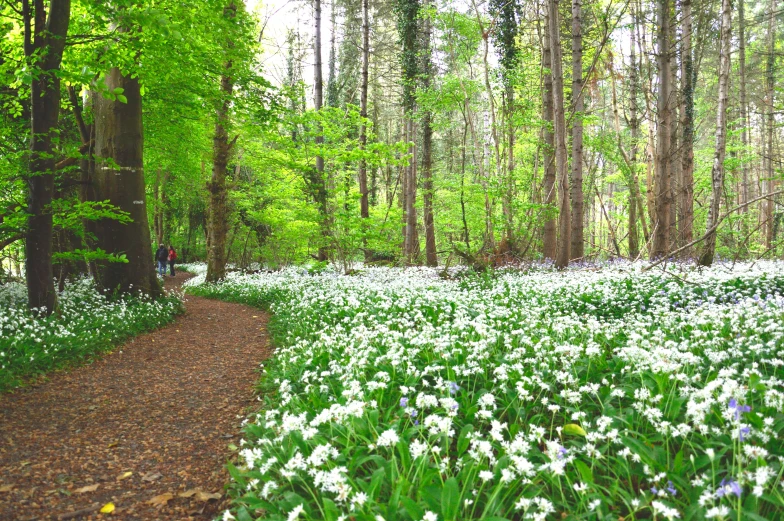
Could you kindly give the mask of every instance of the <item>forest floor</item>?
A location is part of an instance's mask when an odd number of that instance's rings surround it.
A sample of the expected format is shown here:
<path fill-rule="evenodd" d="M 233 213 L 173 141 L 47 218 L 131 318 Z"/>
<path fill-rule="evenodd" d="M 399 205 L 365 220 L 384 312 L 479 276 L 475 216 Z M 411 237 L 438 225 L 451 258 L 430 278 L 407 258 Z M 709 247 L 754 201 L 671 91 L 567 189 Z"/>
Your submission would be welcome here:
<path fill-rule="evenodd" d="M 253 388 L 259 363 L 271 354 L 265 329 L 266 317 L 258 309 L 189 295 L 185 303 L 186 313 L 165 328 L 139 336 L 91 364 L 50 375 L 46 381 L 0 396 L 0 520 L 95 519 L 109 518 L 98 511 L 109 502 L 116 506 L 112 518 L 126 520 L 168 520 L 209 519 L 224 506 L 223 485 L 229 480 L 225 465 L 231 454 L 228 444 L 238 443 L 240 423 L 255 399 Z M 166 278 L 167 289 L 178 289 L 190 275 L 181 272 L 174 278 Z"/>

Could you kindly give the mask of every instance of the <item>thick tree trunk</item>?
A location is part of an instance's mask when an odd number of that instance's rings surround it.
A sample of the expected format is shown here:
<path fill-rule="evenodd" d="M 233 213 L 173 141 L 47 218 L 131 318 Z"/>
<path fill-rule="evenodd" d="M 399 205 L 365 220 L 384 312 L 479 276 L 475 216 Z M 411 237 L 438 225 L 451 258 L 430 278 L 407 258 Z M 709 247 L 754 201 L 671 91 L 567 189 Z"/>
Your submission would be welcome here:
<path fill-rule="evenodd" d="M 559 269 L 564 269 L 568 264 L 570 257 L 570 235 L 571 227 L 566 139 L 562 60 L 558 6 L 559 0 L 549 0 L 549 17 L 553 87 L 553 107 L 555 143 L 555 160 L 559 199 L 559 207 L 558 226 L 559 234 L 555 265 Z"/>
<path fill-rule="evenodd" d="M 416 101 L 416 84 L 419 71 L 418 62 L 417 27 L 420 9 L 419 0 L 397 0 L 398 12 L 398 30 L 402 44 L 401 61 L 403 92 L 402 104 L 405 133 L 410 146 L 408 151 L 411 158 L 408 165 L 404 169 L 404 188 L 403 193 L 404 227 L 403 253 L 407 264 L 414 264 L 419 253 L 419 243 L 416 226 L 417 222 L 415 202 L 417 185 L 416 168 L 416 135 L 414 122 Z"/>
<path fill-rule="evenodd" d="M 552 60 L 549 24 L 549 15 L 545 14 L 545 27 L 543 33 L 543 47 L 542 62 L 544 70 L 543 116 L 544 124 L 543 133 L 544 145 L 543 162 L 544 166 L 543 189 L 543 204 L 547 205 L 546 215 L 543 228 L 543 257 L 555 261 L 557 249 L 557 229 L 556 220 L 551 213 L 556 201 L 556 188 L 555 159 L 554 155 L 555 143 L 553 129 L 553 103 Z"/>
<path fill-rule="evenodd" d="M 422 170 L 423 192 L 423 215 L 425 234 L 426 265 L 433 267 L 438 265 L 433 210 L 433 186 L 432 163 L 432 138 L 433 134 L 432 123 L 432 113 L 427 109 L 423 116 L 423 153 Z M 427 91 L 430 87 L 433 72 L 432 67 L 431 27 L 430 19 L 426 17 L 425 22 L 424 54 L 423 87 Z"/>
<path fill-rule="evenodd" d="M 703 266 L 710 266 L 714 259 L 717 233 L 714 226 L 718 223 L 720 206 L 722 196 L 724 176 L 724 162 L 726 149 L 727 115 L 729 92 L 731 24 L 731 0 L 722 0 L 722 13 L 720 43 L 718 100 L 715 147 L 711 178 L 712 182 L 712 193 L 706 225 L 706 236 L 703 242 L 703 248 L 699 258 L 699 264 Z"/>
<path fill-rule="evenodd" d="M 681 71 L 682 93 L 681 118 L 682 127 L 681 160 L 681 184 L 679 192 L 680 202 L 679 206 L 681 215 L 679 222 L 679 243 L 682 247 L 692 242 L 694 214 L 693 208 L 694 186 L 693 174 L 694 170 L 694 79 L 693 54 L 691 42 L 692 30 L 691 0 L 682 0 L 682 24 Z M 681 256 L 691 257 L 688 247 Z"/>
<path fill-rule="evenodd" d="M 671 209 L 670 156 L 671 128 L 670 83 L 671 78 L 669 53 L 670 49 L 670 0 L 657 0 L 658 6 L 657 21 L 658 25 L 657 46 L 657 54 L 659 85 L 657 107 L 658 111 L 655 189 L 655 223 L 651 256 L 654 259 L 666 256 L 669 250 L 670 214 Z"/>
<path fill-rule="evenodd" d="M 96 201 L 107 201 L 119 209 L 129 213 L 132 222 L 124 224 L 112 219 L 106 219 L 96 223 L 96 246 L 112 254 L 125 254 L 128 263 L 111 262 L 103 264 L 99 269 L 100 284 L 107 291 L 119 290 L 158 296 L 161 292 L 154 269 L 146 202 L 145 181 L 143 167 L 143 143 L 142 102 L 138 79 L 123 75 L 119 69 L 114 68 L 104 77 L 109 92 L 119 88 L 128 102 L 113 101 L 97 94 L 94 100 L 96 162 L 93 177 Z"/>
<path fill-rule="evenodd" d="M 233 143 L 229 143 L 228 132 L 229 120 L 233 94 L 234 80 L 232 76 L 233 63 L 231 58 L 224 63 L 224 71 L 221 77 L 220 97 L 216 111 L 216 120 L 213 141 L 213 165 L 211 178 L 207 185 L 209 196 L 209 217 L 208 224 L 209 246 L 207 253 L 207 271 L 206 278 L 207 282 L 216 282 L 225 279 L 227 256 L 228 212 L 227 202 L 228 190 L 226 180 L 229 160 Z M 223 14 L 225 18 L 231 20 L 236 17 L 236 6 L 232 0 L 226 7 Z M 226 45 L 230 48 L 232 44 L 229 41 Z"/>
<path fill-rule="evenodd" d="M 359 135 L 359 146 L 361 151 L 365 153 L 367 142 L 367 127 L 366 122 L 367 118 L 368 88 L 369 58 L 370 47 L 369 8 L 369 0 L 362 0 L 362 54 L 360 96 L 360 115 L 361 119 Z M 367 172 L 367 163 L 364 155 L 360 160 L 358 178 L 360 197 L 360 216 L 366 224 L 369 217 L 369 206 Z M 365 261 L 370 261 L 372 256 L 370 251 L 365 247 L 364 253 Z M 363 226 L 363 231 L 367 232 L 367 226 Z M 367 241 L 363 239 L 363 245 Z"/>
<path fill-rule="evenodd" d="M 23 2 L 23 14 L 25 26 L 25 55 L 39 74 L 34 75 L 31 87 L 31 141 L 28 186 L 28 220 L 25 238 L 25 263 L 28 305 L 32 309 L 41 309 L 48 315 L 55 310 L 56 300 L 52 263 L 52 245 L 53 225 L 51 207 L 54 191 L 54 172 L 55 168 L 53 139 L 56 135 L 60 105 L 60 80 L 58 75 L 70 20 L 70 0 L 51 0 L 48 20 L 43 1 L 35 1 L 34 34 L 30 35 L 32 16 L 28 2 Z"/>
<path fill-rule="evenodd" d="M 571 191 L 571 243 L 570 258 L 575 259 L 580 259 L 584 257 L 584 236 L 583 225 L 584 215 L 583 207 L 584 203 L 583 188 L 583 128 L 582 113 L 584 109 L 584 104 L 582 70 L 582 43 L 581 0 L 572 0 L 572 109 L 573 113 L 572 126 L 572 160 Z"/>

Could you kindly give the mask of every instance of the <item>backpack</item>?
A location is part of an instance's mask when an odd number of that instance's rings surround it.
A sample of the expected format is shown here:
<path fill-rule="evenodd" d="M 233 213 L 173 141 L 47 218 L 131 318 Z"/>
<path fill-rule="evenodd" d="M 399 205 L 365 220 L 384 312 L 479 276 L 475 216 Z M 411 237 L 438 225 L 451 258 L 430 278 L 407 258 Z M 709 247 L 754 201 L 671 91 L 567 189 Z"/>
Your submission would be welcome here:
<path fill-rule="evenodd" d="M 175 250 L 171 250 L 171 251 L 169 254 L 169 260 L 172 261 L 176 260 L 177 258 L 177 254 Z"/>

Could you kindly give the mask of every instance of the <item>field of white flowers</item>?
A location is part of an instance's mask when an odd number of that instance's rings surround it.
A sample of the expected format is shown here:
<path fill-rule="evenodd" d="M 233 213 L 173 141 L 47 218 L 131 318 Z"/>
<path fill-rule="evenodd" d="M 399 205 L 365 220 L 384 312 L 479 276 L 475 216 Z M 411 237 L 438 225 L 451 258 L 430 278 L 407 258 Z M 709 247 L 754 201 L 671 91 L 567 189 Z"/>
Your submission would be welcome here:
<path fill-rule="evenodd" d="M 82 279 L 67 284 L 58 297 L 59 308 L 57 313 L 46 319 L 28 311 L 26 290 L 23 284 L 11 283 L 0 285 L 0 392 L 20 384 L 23 380 L 84 359 L 111 348 L 131 336 L 154 329 L 170 322 L 182 309 L 181 299 L 174 295 L 154 301 L 128 296 L 110 299 L 98 292 L 90 279 Z"/>
<path fill-rule="evenodd" d="M 352 276 L 296 270 L 254 275 L 233 274 L 221 285 L 203 285 L 203 275 L 190 281 L 189 292 L 271 308 L 274 315 L 270 326 L 277 350 L 261 381 L 263 407 L 247 421 L 236 466 L 230 466 L 234 507 L 223 519 L 416 521 L 603 519 L 784 520 L 784 368 L 784 262 L 680 271 L 677 277 L 625 265 L 558 273 L 549 271 L 509 272 L 444 280 L 432 269 L 367 268 Z"/>

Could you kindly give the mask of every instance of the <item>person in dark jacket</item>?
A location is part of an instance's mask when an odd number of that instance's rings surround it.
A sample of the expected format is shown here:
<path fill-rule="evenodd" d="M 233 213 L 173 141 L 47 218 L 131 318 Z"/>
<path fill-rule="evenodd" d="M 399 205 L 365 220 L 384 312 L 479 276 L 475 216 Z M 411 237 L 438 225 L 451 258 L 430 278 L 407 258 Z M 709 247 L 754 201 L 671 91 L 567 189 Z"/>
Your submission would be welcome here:
<path fill-rule="evenodd" d="M 163 243 L 161 243 L 157 251 L 156 250 L 155 258 L 157 262 L 158 272 L 160 276 L 164 276 L 166 273 L 167 264 L 169 256 L 169 253 Z"/>
<path fill-rule="evenodd" d="M 168 252 L 168 260 L 170 268 L 170 275 L 175 278 L 175 270 L 174 268 L 175 262 L 177 258 L 177 254 L 174 248 L 170 244 Z"/>

